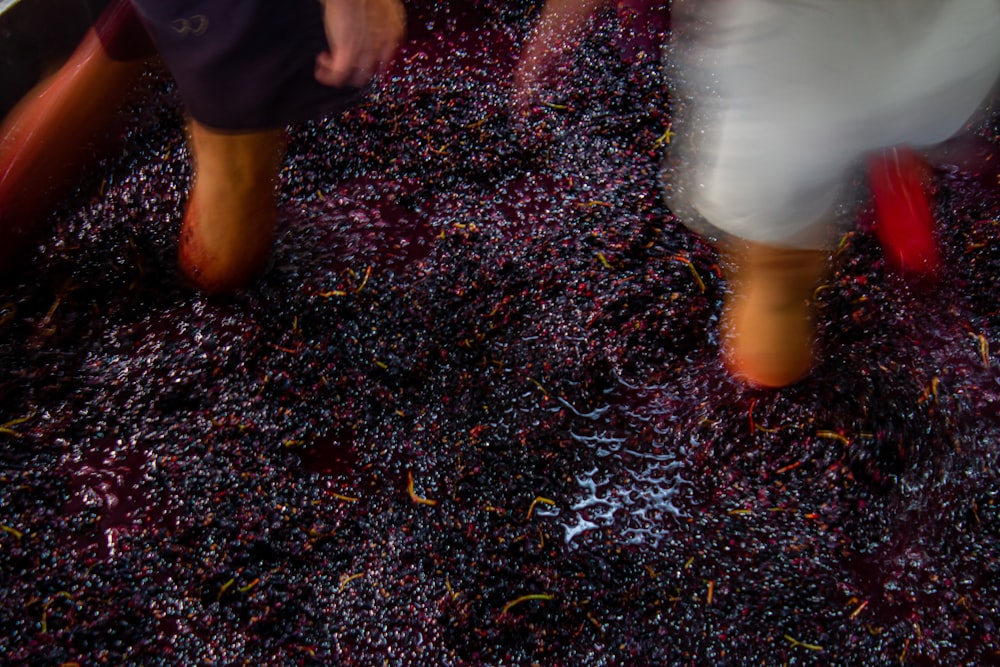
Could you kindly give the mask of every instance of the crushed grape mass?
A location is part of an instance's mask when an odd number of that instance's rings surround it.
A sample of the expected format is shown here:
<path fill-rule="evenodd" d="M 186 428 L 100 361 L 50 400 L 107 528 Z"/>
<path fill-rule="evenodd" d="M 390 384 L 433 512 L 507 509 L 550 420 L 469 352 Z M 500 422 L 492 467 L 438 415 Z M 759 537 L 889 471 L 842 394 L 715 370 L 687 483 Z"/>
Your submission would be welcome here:
<path fill-rule="evenodd" d="M 872 229 L 873 210 L 862 183 L 843 213 L 845 227 L 828 284 L 817 294 L 820 363 L 808 380 L 780 391 L 753 390 L 729 378 L 718 359 L 718 320 L 725 274 L 712 244 L 687 230 L 663 203 L 661 167 L 669 151 L 672 108 L 660 57 L 669 22 L 633 1 L 600 14 L 577 50 L 524 115 L 513 110 L 511 71 L 539 7 L 535 2 L 411 2 L 408 40 L 398 59 L 359 106 L 338 117 L 292 127 L 282 180 L 280 225 L 270 269 L 258 283 L 229 299 L 203 297 L 184 285 L 175 268 L 176 239 L 190 171 L 182 110 L 169 76 L 153 71 L 143 79 L 143 99 L 127 108 L 120 151 L 85 176 L 49 219 L 51 229 L 0 293 L 0 640 L 6 665 L 679 665 L 981 665 L 998 663 L 1000 418 L 1000 244 L 1000 118 L 994 112 L 931 156 L 945 272 L 935 285 L 912 285 L 888 270 Z"/>

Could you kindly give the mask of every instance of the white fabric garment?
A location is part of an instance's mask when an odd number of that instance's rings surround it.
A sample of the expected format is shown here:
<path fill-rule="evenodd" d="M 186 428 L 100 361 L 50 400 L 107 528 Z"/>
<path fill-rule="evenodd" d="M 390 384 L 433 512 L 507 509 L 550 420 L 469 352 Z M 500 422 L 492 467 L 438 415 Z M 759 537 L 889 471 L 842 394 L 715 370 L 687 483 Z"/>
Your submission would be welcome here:
<path fill-rule="evenodd" d="M 726 233 L 753 241 L 800 246 L 819 245 L 816 228 L 828 217 L 846 173 L 865 153 L 895 144 L 928 145 L 943 141 L 961 129 L 980 106 L 1000 75 L 1000 0 L 692 0 L 687 10 L 676 0 L 674 22 L 673 67 L 667 69 L 678 100 L 687 100 L 692 109 L 684 131 L 692 149 L 680 155 L 681 184 L 667 187 L 668 199 L 677 212 L 685 208 Z"/>

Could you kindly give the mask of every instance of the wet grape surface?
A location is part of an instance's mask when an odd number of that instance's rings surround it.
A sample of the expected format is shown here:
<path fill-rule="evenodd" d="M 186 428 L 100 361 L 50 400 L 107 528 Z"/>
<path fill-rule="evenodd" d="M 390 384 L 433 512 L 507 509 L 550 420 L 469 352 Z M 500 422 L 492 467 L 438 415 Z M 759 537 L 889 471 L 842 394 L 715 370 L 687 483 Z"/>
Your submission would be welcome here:
<path fill-rule="evenodd" d="M 659 58 L 669 21 L 638 0 L 601 13 L 553 86 L 522 116 L 511 107 L 511 71 L 538 8 L 535 2 L 410 3 L 408 43 L 362 104 L 342 116 L 290 128 L 273 265 L 258 283 L 230 298 L 208 298 L 186 287 L 175 268 L 176 238 L 190 171 L 180 103 L 168 76 L 150 73 L 142 102 L 130 107 L 120 152 L 89 174 L 51 217 L 52 230 L 0 293 L 0 641 L 5 665 L 882 665 L 996 665 L 1000 580 L 998 494 L 1000 439 L 1000 309 L 995 282 L 1000 271 L 1000 121 L 995 113 L 930 155 L 945 271 L 935 285 L 914 285 L 889 271 L 872 229 L 872 207 L 862 189 L 850 206 L 829 282 L 817 295 L 820 363 L 807 380 L 779 391 L 748 388 L 729 378 L 718 359 L 718 316 L 726 284 L 712 244 L 688 231 L 662 203 L 661 164 L 670 149 L 671 103 Z"/>

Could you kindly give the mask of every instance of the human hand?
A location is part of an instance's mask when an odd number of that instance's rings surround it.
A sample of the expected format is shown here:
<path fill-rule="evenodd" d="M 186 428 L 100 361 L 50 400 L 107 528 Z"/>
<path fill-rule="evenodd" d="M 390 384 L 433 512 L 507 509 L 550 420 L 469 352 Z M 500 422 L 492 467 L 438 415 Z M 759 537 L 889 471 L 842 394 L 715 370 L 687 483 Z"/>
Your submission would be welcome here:
<path fill-rule="evenodd" d="M 324 0 L 324 23 L 329 49 L 316 57 L 315 77 L 319 83 L 335 87 L 348 86 L 363 87 L 376 72 L 384 70 L 394 55 L 405 33 L 405 11 L 399 0 Z"/>

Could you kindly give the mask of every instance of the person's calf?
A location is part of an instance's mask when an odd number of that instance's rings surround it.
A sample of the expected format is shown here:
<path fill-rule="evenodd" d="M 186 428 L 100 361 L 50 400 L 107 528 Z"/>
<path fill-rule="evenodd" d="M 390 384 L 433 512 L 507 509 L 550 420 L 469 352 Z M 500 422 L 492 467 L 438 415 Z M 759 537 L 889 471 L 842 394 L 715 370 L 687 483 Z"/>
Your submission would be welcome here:
<path fill-rule="evenodd" d="M 723 360 L 733 375 L 753 385 L 775 387 L 790 385 L 808 375 L 814 364 L 814 330 L 812 297 L 817 285 L 829 270 L 829 258 L 824 251 L 780 247 L 747 242 L 741 247 L 726 248 L 733 270 L 730 289 L 723 306 Z"/>
<path fill-rule="evenodd" d="M 193 121 L 190 127 L 191 146 L 194 159 L 194 180 L 190 191 L 179 242 L 179 264 L 184 275 L 198 288 L 208 293 L 229 293 L 250 283 L 260 275 L 266 267 L 271 249 L 277 212 L 276 195 L 277 181 L 284 153 L 285 139 L 283 129 L 244 133 L 232 133 L 210 129 Z"/>
<path fill-rule="evenodd" d="M 113 134 L 107 131 L 113 126 L 119 107 L 128 96 L 146 64 L 145 59 L 117 60 L 108 54 L 95 29 L 91 29 L 64 66 L 26 95 L 0 124 L 0 271 L 9 269 L 20 255 L 26 243 L 41 227 L 41 222 L 54 207 L 52 203 L 68 191 L 83 169 L 106 144 L 113 144 Z"/>

